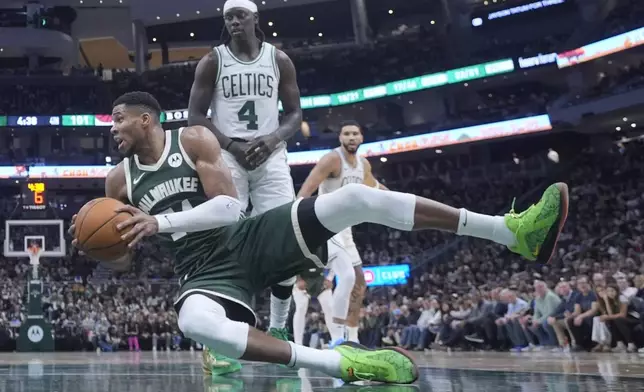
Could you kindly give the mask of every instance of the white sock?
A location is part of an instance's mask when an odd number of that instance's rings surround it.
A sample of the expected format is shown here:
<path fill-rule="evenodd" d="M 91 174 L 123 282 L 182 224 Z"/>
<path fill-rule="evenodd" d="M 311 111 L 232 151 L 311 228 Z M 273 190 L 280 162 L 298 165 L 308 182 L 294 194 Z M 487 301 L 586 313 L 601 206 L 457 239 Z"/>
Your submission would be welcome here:
<path fill-rule="evenodd" d="M 302 344 L 305 329 L 306 319 L 306 313 L 308 309 L 309 302 L 309 298 L 307 294 L 297 289 L 293 289 L 293 297 L 295 304 L 295 310 L 293 318 L 293 330 L 294 340 L 296 344 Z"/>
<path fill-rule="evenodd" d="M 350 342 L 359 343 L 358 330 L 360 328 L 356 327 L 354 327 L 346 326 L 347 334 L 348 339 Z"/>
<path fill-rule="evenodd" d="M 512 246 L 516 246 L 516 237 L 506 225 L 504 217 L 500 216 L 493 216 L 475 213 L 464 209 L 460 209 L 460 214 L 457 232 L 458 235 L 462 235 L 475 237 L 490 240 L 503 245 Z"/>
<path fill-rule="evenodd" d="M 283 300 L 278 298 L 271 294 L 270 313 L 270 319 L 269 328 L 279 328 L 277 329 L 285 328 L 289 312 L 291 300 L 291 296 L 287 299 Z"/>
<path fill-rule="evenodd" d="M 341 354 L 333 350 L 319 350 L 299 345 L 289 342 L 291 349 L 291 358 L 287 366 L 299 369 L 302 368 L 307 368 L 320 371 L 332 377 L 341 378 Z"/>

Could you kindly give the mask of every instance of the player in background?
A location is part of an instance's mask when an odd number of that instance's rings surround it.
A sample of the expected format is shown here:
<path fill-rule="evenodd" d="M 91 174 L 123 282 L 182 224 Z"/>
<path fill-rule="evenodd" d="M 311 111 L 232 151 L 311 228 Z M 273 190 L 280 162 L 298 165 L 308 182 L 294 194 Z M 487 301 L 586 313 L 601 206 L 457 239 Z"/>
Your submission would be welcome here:
<path fill-rule="evenodd" d="M 328 327 L 331 333 L 333 342 L 341 341 L 346 336 L 349 341 L 358 342 L 358 331 L 360 312 L 366 289 L 366 284 L 362 270 L 362 262 L 353 238 L 351 228 L 347 228 L 332 238 L 329 242 L 329 265 L 338 277 L 337 285 L 333 294 L 333 325 Z M 322 157 L 313 169 L 299 191 L 298 197 L 309 197 L 317 190 L 320 195 L 333 192 L 348 184 L 364 184 L 374 188 L 387 189 L 374 178 L 369 162 L 356 154 L 363 141 L 362 129 L 357 122 L 350 121 L 342 124 L 339 137 L 340 146 Z"/>
<path fill-rule="evenodd" d="M 244 212 L 252 202 L 251 216 L 256 216 L 274 208 L 293 201 L 295 194 L 287 160 L 286 141 L 299 130 L 302 122 L 302 111 L 300 105 L 300 95 L 293 63 L 285 53 L 265 41 L 265 37 L 258 24 L 259 18 L 256 4 L 248 0 L 227 0 L 223 8 L 225 27 L 222 33 L 222 43 L 201 59 L 196 69 L 194 82 L 190 94 L 188 124 L 206 126 L 213 132 L 222 148 L 222 158 L 232 173 L 233 181 Z M 287 322 L 295 276 L 271 287 L 269 334 L 284 340 L 288 339 Z M 283 103 L 284 113 L 281 124 L 279 120 L 278 98 Z M 225 358 L 212 358 L 215 367 L 218 359 L 228 362 Z M 208 108 L 212 113 L 212 121 L 207 119 Z"/>
<path fill-rule="evenodd" d="M 295 305 L 295 310 L 293 320 L 294 342 L 297 344 L 302 344 L 306 321 L 306 316 L 311 298 L 316 297 L 321 306 L 327 328 L 332 324 L 332 287 L 333 273 L 329 270 L 328 275 L 325 277 L 325 270 L 320 268 L 313 268 L 300 274 L 293 289 L 293 297 Z"/>

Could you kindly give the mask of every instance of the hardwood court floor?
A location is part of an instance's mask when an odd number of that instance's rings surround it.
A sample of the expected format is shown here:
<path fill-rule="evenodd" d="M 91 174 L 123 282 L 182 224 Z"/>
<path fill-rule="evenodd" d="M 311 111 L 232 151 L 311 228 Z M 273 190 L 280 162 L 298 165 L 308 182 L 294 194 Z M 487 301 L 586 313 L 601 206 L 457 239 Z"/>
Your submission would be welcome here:
<path fill-rule="evenodd" d="M 201 392 L 234 392 L 238 391 L 265 392 L 329 391 L 339 388 L 344 391 L 419 392 L 431 391 L 444 392 L 476 391 L 480 392 L 543 391 L 565 392 L 644 391 L 644 355 L 630 354 L 576 354 L 528 353 L 515 354 L 478 352 L 416 354 L 421 371 L 420 380 L 414 386 L 347 385 L 317 372 L 305 370 L 298 371 L 271 365 L 245 363 L 241 372 L 227 378 L 203 379 L 200 367 L 200 353 L 182 352 L 132 353 L 97 353 L 9 353 L 0 355 L 0 392 Z"/>

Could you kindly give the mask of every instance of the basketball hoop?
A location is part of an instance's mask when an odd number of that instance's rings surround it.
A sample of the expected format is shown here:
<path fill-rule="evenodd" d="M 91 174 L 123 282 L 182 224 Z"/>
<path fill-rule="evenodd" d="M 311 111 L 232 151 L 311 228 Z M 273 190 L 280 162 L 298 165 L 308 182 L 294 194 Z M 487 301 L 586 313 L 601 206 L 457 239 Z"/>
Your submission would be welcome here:
<path fill-rule="evenodd" d="M 35 245 L 31 245 L 28 249 L 28 252 L 30 260 L 30 264 L 33 265 L 39 265 L 39 258 L 43 251 L 44 250 L 40 248 L 40 246 L 33 244 Z"/>

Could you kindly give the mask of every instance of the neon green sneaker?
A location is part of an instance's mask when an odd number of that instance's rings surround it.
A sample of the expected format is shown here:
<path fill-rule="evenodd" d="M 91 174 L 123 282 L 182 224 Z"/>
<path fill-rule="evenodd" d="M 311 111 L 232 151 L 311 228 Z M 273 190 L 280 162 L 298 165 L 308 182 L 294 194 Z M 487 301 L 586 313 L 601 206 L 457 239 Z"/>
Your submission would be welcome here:
<path fill-rule="evenodd" d="M 548 187 L 537 204 L 518 214 L 514 212 L 514 201 L 511 211 L 505 215 L 505 221 L 508 228 L 515 234 L 517 241 L 516 246 L 508 248 L 513 252 L 518 254 L 529 260 L 545 264 L 549 263 L 555 251 L 557 241 L 567 218 L 569 202 L 568 186 L 564 183 L 557 183 Z"/>
<path fill-rule="evenodd" d="M 373 381 L 394 384 L 409 384 L 415 382 L 419 376 L 419 371 L 413 359 L 405 350 L 395 347 L 373 350 L 352 342 L 344 342 L 333 349 L 342 355 L 341 364 L 341 377 L 344 382 L 366 381 Z"/>
<path fill-rule="evenodd" d="M 269 335 L 280 340 L 287 341 L 289 341 L 289 333 L 287 328 L 270 328 L 268 332 Z"/>
<path fill-rule="evenodd" d="M 205 376 L 218 376 L 233 373 L 241 370 L 241 363 L 238 361 L 216 353 L 204 346 L 202 354 L 202 368 Z"/>

